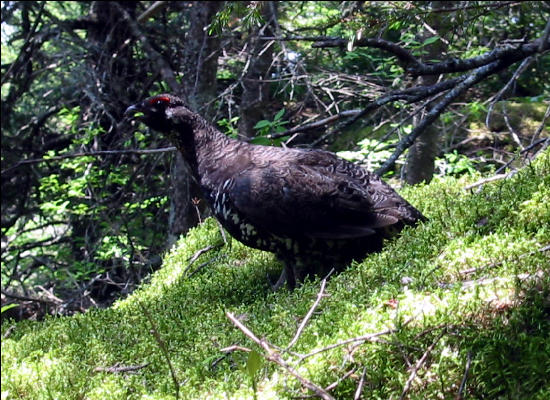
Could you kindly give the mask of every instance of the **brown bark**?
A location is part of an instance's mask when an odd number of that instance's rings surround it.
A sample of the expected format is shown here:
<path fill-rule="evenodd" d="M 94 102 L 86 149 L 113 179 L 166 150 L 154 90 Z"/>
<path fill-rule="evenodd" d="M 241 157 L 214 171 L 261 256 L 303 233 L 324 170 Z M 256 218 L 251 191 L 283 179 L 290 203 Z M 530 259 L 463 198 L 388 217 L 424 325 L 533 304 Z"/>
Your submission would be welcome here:
<path fill-rule="evenodd" d="M 250 61 L 248 70 L 244 76 L 242 83 L 243 91 L 241 99 L 239 125 L 238 123 L 239 134 L 247 138 L 254 137 L 256 133 L 254 127 L 259 121 L 267 118 L 265 105 L 269 98 L 269 84 L 261 81 L 266 78 L 271 65 L 273 52 L 273 46 L 264 40 L 260 40 L 260 36 L 271 36 L 274 34 L 273 25 L 276 15 L 276 2 L 264 2 L 262 10 L 262 15 L 265 22 L 264 26 L 260 28 L 254 28 L 249 37 L 249 48 L 251 48 Z"/>
<path fill-rule="evenodd" d="M 405 168 L 405 179 L 408 184 L 415 184 L 423 181 L 430 182 L 433 176 L 435 165 L 435 158 L 439 151 L 439 129 L 431 123 L 416 140 L 414 144 L 410 147 Z M 436 59 L 441 57 L 445 50 L 446 46 L 440 39 L 428 47 L 427 59 Z M 421 86 L 428 86 L 436 84 L 438 79 L 438 75 L 423 75 L 418 78 L 418 84 Z M 431 109 L 429 104 L 424 111 L 424 112 L 414 118 L 413 125 L 417 127 Z M 435 15 L 436 19 L 432 21 L 431 27 L 437 32 L 443 28 L 441 16 Z M 455 2 L 447 2 L 435 1 L 430 5 L 434 8 L 452 7 Z M 434 35 L 425 28 L 419 38 L 421 42 Z"/>

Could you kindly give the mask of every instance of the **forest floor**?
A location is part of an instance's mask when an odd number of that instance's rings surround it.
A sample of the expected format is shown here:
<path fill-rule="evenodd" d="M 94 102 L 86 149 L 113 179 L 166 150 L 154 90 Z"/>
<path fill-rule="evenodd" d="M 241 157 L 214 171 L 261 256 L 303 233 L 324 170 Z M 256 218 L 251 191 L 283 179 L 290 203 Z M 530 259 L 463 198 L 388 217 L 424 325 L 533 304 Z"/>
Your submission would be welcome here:
<path fill-rule="evenodd" d="M 550 399 L 550 149 L 518 172 L 495 181 L 486 181 L 478 174 L 434 179 L 430 184 L 404 188 L 400 193 L 430 219 L 416 228 L 407 228 L 400 237 L 390 241 L 381 253 L 372 255 L 327 280 L 308 281 L 294 291 L 272 291 L 267 276 L 276 276 L 282 267 L 270 253 L 252 250 L 232 239 L 225 245 L 216 222 L 211 218 L 189 233 L 164 259 L 162 267 L 134 293 L 106 308 L 66 317 L 47 316 L 43 322 L 2 320 L 1 367 L 2 399 L 185 399 L 252 398 L 267 399 L 316 397 L 345 399 L 360 398 L 487 398 Z"/>

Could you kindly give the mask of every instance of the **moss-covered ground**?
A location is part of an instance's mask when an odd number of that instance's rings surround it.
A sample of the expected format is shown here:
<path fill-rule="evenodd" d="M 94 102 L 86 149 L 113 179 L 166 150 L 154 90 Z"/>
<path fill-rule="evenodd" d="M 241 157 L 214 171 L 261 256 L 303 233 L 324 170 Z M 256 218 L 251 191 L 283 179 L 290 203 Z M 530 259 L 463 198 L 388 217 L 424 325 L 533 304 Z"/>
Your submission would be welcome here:
<path fill-rule="evenodd" d="M 429 218 L 429 222 L 403 232 L 400 237 L 389 242 L 383 251 L 353 265 L 327 282 L 324 294 L 293 349 L 279 354 L 299 375 L 330 392 L 337 399 L 352 399 L 359 390 L 363 399 L 546 399 L 550 396 L 550 154 L 549 150 L 511 178 L 464 190 L 481 176 L 435 179 L 432 184 L 403 189 L 402 194 Z M 175 399 L 302 398 L 313 394 L 279 365 L 254 355 L 265 353 L 228 319 L 226 313 L 231 312 L 258 337 L 284 350 L 319 293 L 320 280 L 310 281 L 293 291 L 282 289 L 273 293 L 266 276 L 275 275 L 282 268 L 271 254 L 250 249 L 235 241 L 203 253 L 186 271 L 191 256 L 210 245 L 223 243 L 216 221 L 208 220 L 180 241 L 176 249 L 165 256 L 163 267 L 130 296 L 115 303 L 112 307 L 69 317 L 51 317 L 41 322 L 2 322 L 1 371 L 2 399 Z M 373 333 L 382 333 L 366 341 L 351 341 L 306 358 L 299 357 L 340 342 Z M 256 351 L 220 351 L 235 345 Z"/>

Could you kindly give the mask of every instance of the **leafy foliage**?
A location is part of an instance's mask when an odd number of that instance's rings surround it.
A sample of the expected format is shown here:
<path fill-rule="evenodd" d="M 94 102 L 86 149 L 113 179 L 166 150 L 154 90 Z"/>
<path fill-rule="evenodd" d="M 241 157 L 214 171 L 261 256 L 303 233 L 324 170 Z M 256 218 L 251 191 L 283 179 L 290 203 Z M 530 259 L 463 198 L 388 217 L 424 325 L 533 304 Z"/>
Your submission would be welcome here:
<path fill-rule="evenodd" d="M 251 143 L 257 144 L 268 145 L 280 145 L 281 142 L 285 140 L 284 136 L 273 140 L 269 136 L 272 134 L 282 133 L 286 130 L 285 125 L 289 122 L 282 119 L 286 109 L 280 109 L 274 116 L 272 121 L 268 120 L 262 120 L 258 121 L 254 127 L 258 133 L 255 138 L 251 139 Z"/>

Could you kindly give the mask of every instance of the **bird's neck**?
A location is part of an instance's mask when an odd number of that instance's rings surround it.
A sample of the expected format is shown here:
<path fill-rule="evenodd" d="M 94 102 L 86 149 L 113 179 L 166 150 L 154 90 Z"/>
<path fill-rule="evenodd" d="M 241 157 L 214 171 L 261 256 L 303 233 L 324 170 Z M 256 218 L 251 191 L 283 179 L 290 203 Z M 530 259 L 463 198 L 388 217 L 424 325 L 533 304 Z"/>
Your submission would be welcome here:
<path fill-rule="evenodd" d="M 190 125 L 182 125 L 172 138 L 176 146 L 189 165 L 196 181 L 201 183 L 201 176 L 204 176 L 205 172 L 214 168 L 219 161 L 225 154 L 224 148 L 230 144 L 233 140 L 220 132 L 203 118 L 197 115 Z"/>

